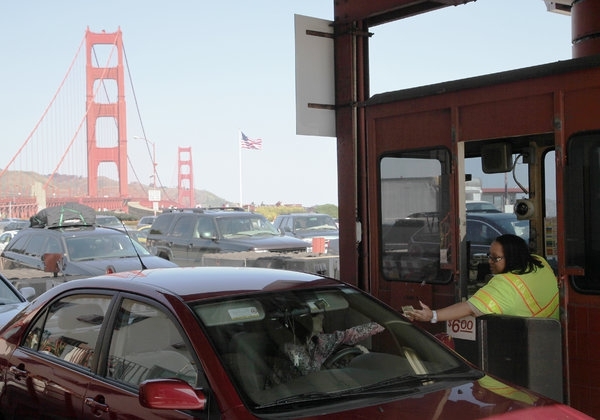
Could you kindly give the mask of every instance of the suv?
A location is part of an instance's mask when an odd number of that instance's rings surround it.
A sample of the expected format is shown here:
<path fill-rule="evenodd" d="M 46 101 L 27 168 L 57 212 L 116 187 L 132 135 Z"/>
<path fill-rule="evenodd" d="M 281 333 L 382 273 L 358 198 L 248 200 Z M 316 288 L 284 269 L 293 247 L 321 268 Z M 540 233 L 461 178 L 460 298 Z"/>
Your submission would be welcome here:
<path fill-rule="evenodd" d="M 238 252 L 248 251 L 293 252 L 307 252 L 307 243 L 299 239 L 284 236 L 262 215 L 245 211 L 241 208 L 231 207 L 232 208 L 184 209 L 171 209 L 159 215 L 152 225 L 146 241 L 146 246 L 153 254 L 172 261 L 181 266 L 194 266 L 201 265 L 203 255 L 207 253 Z"/>
<path fill-rule="evenodd" d="M 277 216 L 274 222 L 274 226 L 279 230 L 283 230 L 286 235 L 293 236 L 304 240 L 310 242 L 313 237 L 323 237 L 327 239 L 339 238 L 339 230 L 334 220 L 331 216 L 325 214 L 309 213 L 291 213 Z"/>
<path fill-rule="evenodd" d="M 325 241 L 327 252 L 329 252 L 329 246 L 332 242 L 336 242 L 339 238 L 339 230 L 336 223 L 332 217 L 326 214 L 310 213 L 294 213 L 290 214 L 285 214 L 277 216 L 274 222 L 274 226 L 288 236 L 299 238 L 312 245 L 312 238 L 323 237 Z"/>

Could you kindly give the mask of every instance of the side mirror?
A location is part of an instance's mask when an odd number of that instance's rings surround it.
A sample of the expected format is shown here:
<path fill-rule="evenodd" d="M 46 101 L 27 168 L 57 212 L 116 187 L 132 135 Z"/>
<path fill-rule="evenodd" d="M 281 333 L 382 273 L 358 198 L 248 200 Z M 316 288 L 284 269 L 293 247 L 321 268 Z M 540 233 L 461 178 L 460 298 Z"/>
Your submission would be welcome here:
<path fill-rule="evenodd" d="M 34 287 L 27 286 L 27 287 L 20 288 L 19 291 L 24 298 L 29 301 L 36 295 L 36 291 Z"/>
<path fill-rule="evenodd" d="M 142 382 L 139 387 L 139 394 L 138 398 L 141 405 L 146 408 L 170 410 L 204 410 L 206 406 L 206 397 L 203 392 L 193 389 L 187 382 L 177 379 L 153 379 Z"/>

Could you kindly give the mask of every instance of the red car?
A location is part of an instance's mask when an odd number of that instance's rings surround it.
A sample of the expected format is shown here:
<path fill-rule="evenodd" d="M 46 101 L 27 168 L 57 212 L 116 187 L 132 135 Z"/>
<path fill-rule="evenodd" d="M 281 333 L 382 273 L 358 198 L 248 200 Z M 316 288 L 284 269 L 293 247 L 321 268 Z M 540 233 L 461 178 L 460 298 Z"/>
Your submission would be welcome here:
<path fill-rule="evenodd" d="M 339 281 L 311 274 L 272 269 L 250 268 L 201 267 L 197 268 L 170 268 L 121 273 L 66 282 L 43 294 L 0 331 L 0 410 L 4 418 L 111 418 L 170 419 L 211 418 L 234 419 L 271 418 L 360 418 L 473 419 L 477 418 L 582 419 L 590 417 L 552 400 L 485 375 L 427 333 L 369 295 Z"/>

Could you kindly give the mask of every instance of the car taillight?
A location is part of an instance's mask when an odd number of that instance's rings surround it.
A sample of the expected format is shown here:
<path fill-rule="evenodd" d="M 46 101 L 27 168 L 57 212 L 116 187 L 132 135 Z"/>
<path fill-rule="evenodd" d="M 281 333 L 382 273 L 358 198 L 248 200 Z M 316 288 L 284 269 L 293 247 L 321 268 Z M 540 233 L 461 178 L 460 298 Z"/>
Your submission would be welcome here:
<path fill-rule="evenodd" d="M 114 266 L 110 265 L 106 267 L 105 273 L 107 274 L 111 274 L 116 272 L 116 268 L 115 270 Z"/>

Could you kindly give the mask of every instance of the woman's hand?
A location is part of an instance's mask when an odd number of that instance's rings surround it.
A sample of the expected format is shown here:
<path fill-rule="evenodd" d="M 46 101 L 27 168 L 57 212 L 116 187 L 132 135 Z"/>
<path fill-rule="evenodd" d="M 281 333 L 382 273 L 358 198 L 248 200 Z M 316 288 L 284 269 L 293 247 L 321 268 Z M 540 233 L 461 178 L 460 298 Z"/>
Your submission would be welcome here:
<path fill-rule="evenodd" d="M 406 312 L 405 314 L 411 321 L 415 321 L 430 322 L 433 317 L 433 312 L 430 307 L 425 304 L 419 300 L 419 304 L 420 304 L 422 309 L 415 309 L 411 312 Z"/>

